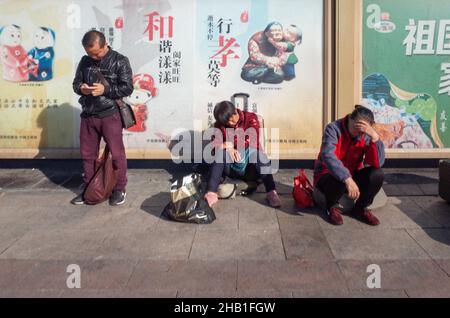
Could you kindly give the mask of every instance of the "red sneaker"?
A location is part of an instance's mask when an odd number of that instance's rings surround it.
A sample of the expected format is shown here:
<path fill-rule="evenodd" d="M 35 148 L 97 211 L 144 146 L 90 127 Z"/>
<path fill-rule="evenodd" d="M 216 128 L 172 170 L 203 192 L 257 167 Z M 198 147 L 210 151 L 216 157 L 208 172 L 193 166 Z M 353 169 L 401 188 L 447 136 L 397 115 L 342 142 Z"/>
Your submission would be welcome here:
<path fill-rule="evenodd" d="M 366 223 L 372 226 L 376 226 L 380 224 L 380 222 L 377 217 L 373 214 L 371 210 L 367 209 L 365 209 L 361 211 L 353 212 L 353 213 L 357 218 Z"/>
<path fill-rule="evenodd" d="M 333 207 L 329 209 L 331 210 L 327 210 L 327 213 L 332 224 L 337 225 L 342 225 L 343 223 L 343 219 L 341 215 L 342 214 L 342 210 L 338 207 Z"/>

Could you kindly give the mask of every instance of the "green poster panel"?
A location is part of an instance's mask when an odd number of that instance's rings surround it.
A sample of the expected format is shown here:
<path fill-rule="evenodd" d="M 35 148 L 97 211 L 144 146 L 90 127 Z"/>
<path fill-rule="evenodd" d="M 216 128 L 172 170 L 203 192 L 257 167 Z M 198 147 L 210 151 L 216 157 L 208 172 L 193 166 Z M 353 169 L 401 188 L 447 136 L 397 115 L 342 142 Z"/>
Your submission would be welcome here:
<path fill-rule="evenodd" d="M 387 148 L 423 149 L 442 148 L 450 148 L 450 133 L 448 121 L 450 112 L 450 0 L 364 0 L 363 29 L 363 92 L 364 104 L 373 110 L 377 123 L 377 128 Z"/>

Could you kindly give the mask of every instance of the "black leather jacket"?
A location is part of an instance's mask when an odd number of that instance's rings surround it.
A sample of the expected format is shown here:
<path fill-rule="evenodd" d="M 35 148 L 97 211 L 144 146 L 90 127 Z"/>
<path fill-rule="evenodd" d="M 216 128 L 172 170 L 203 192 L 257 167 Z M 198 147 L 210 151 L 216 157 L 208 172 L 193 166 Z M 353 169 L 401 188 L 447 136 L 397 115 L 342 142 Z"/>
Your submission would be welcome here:
<path fill-rule="evenodd" d="M 115 100 L 131 95 L 133 91 L 132 70 L 128 58 L 113 50 L 109 47 L 108 53 L 99 61 L 93 59 L 86 55 L 81 59 L 77 69 L 73 83 L 73 89 L 76 94 L 81 95 L 79 102 L 82 106 L 82 111 L 81 116 L 86 117 L 93 116 L 102 118 L 111 115 L 118 111 L 117 105 Z M 95 97 L 91 95 L 86 96 L 82 94 L 80 88 L 83 83 L 91 85 L 96 82 L 104 82 L 96 75 L 99 70 L 106 81 L 104 94 L 101 96 Z"/>

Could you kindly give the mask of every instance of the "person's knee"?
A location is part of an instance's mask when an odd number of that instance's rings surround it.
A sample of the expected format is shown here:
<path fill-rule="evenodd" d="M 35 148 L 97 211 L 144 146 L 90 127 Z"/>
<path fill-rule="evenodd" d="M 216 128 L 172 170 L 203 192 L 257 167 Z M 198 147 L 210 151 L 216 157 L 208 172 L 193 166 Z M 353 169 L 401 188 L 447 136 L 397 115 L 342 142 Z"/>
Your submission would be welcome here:
<path fill-rule="evenodd" d="M 216 149 L 215 152 L 213 164 L 216 163 L 221 163 L 219 164 L 226 163 L 227 161 L 227 157 L 228 159 L 229 155 L 227 151 L 223 149 Z"/>
<path fill-rule="evenodd" d="M 82 159 L 85 160 L 96 160 L 98 156 L 99 151 L 97 147 L 93 147 L 88 145 L 83 145 L 81 146 L 80 147 L 80 154 Z"/>
<path fill-rule="evenodd" d="M 382 184 L 384 180 L 384 174 L 381 168 L 371 168 L 369 175 L 370 183 L 373 184 L 373 183 L 378 184 Z"/>
<path fill-rule="evenodd" d="M 253 82 L 252 81 L 254 80 L 254 76 L 251 74 L 250 74 L 249 70 L 242 70 L 241 74 L 241 78 L 245 81 Z"/>

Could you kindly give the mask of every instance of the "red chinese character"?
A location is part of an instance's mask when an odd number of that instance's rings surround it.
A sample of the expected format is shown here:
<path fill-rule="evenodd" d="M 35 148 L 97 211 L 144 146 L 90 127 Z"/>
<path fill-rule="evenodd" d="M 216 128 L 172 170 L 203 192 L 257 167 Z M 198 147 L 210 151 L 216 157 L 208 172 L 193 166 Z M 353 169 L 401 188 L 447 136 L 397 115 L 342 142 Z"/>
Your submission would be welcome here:
<path fill-rule="evenodd" d="M 115 21 L 115 27 L 118 29 L 122 29 L 123 27 L 123 18 L 121 17 L 117 17 Z"/>
<path fill-rule="evenodd" d="M 221 58 L 222 60 L 220 66 L 222 67 L 226 67 L 227 65 L 227 60 L 229 55 L 235 55 L 230 58 L 234 58 L 236 59 L 241 58 L 231 49 L 229 48 L 234 47 L 239 47 L 241 46 L 237 43 L 235 38 L 231 38 L 226 40 L 223 35 L 219 35 L 219 47 L 221 48 L 216 54 L 209 58 L 211 58 L 211 59 L 215 58 L 219 55 L 222 54 Z"/>
<path fill-rule="evenodd" d="M 240 19 L 242 23 L 247 23 L 248 21 L 249 16 L 248 11 L 243 11 L 241 14 Z"/>
<path fill-rule="evenodd" d="M 149 14 L 145 15 L 148 19 L 148 25 L 145 31 L 144 30 L 144 34 L 148 32 L 149 34 L 149 42 L 153 41 L 154 37 L 154 31 L 159 31 L 159 35 L 160 39 L 163 39 L 165 35 L 165 21 L 168 21 L 168 32 L 167 36 L 170 38 L 174 37 L 173 36 L 173 23 L 174 19 L 172 16 L 166 17 L 164 17 L 160 16 L 158 12 L 154 11 Z"/>

